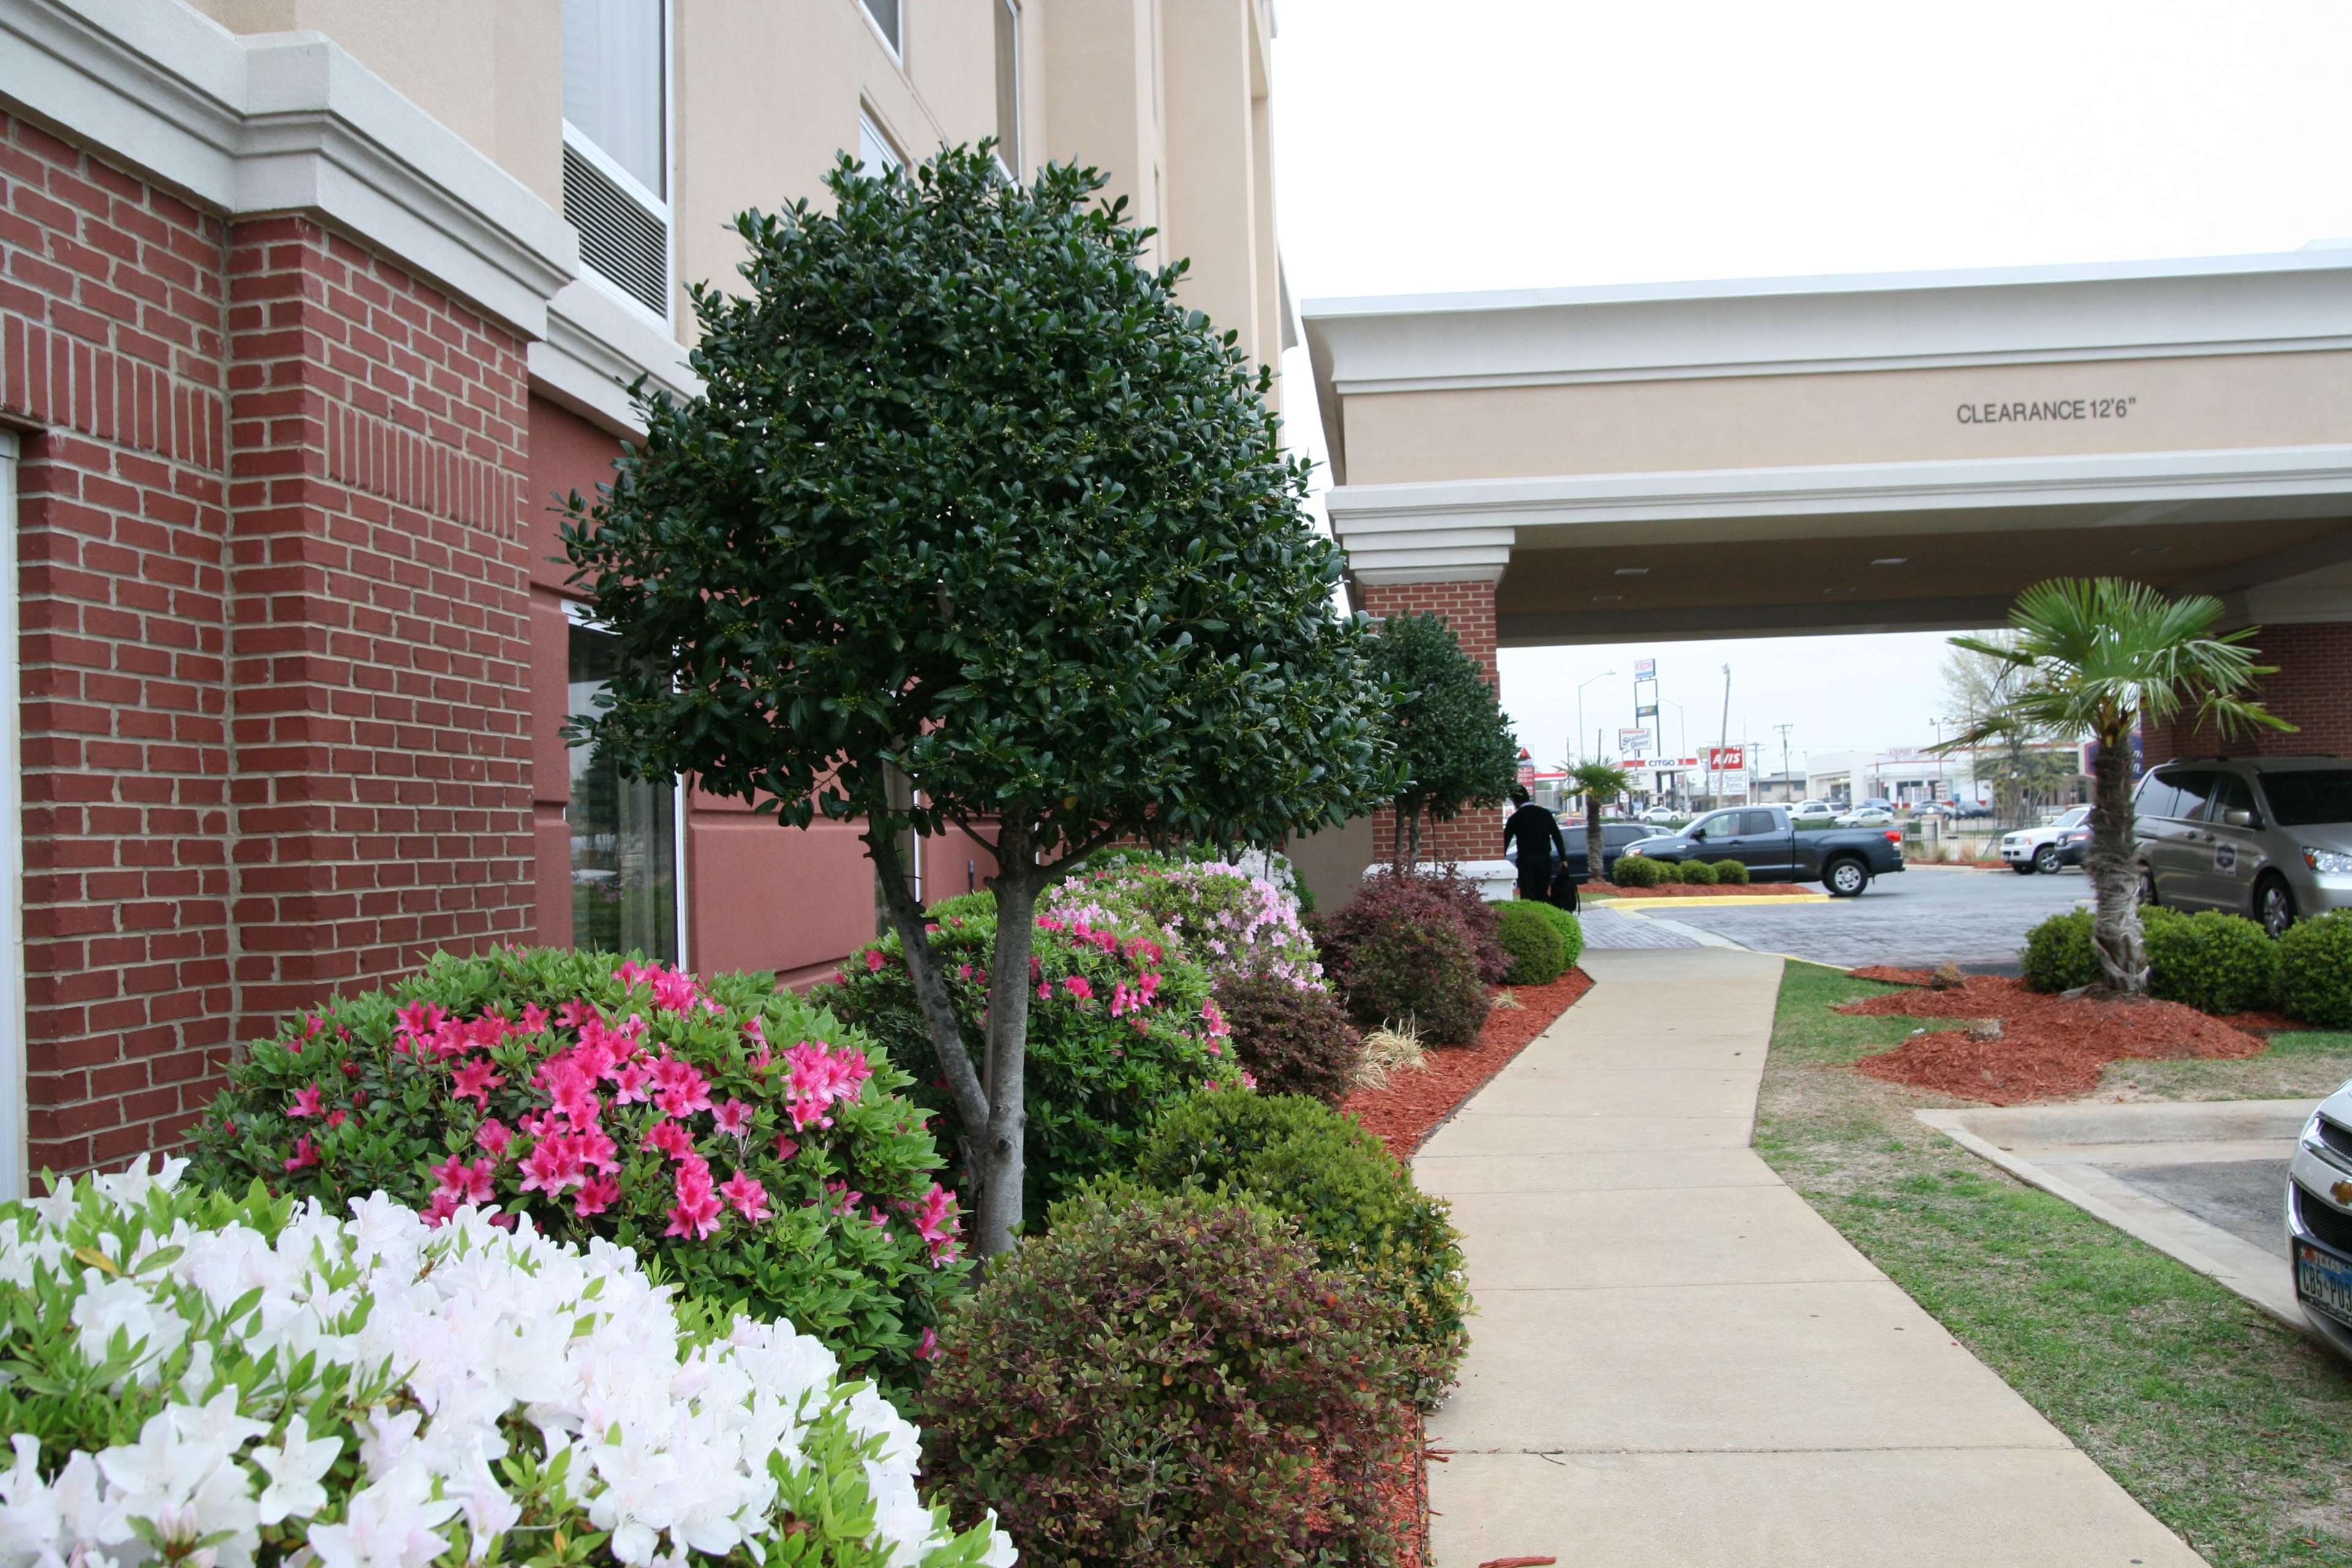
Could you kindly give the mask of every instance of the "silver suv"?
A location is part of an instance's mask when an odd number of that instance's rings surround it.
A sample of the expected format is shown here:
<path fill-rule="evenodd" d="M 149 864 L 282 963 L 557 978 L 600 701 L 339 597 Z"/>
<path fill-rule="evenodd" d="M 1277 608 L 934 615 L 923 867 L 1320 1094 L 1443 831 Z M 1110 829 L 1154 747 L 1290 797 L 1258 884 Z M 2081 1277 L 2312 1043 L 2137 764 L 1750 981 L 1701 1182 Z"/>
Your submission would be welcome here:
<path fill-rule="evenodd" d="M 2143 900 L 2183 910 L 2211 910 L 2251 915 L 2275 936 L 2301 917 L 2352 906 L 2352 762 L 2333 757 L 2177 760 L 2148 772 L 2135 795 L 2135 831 Z"/>

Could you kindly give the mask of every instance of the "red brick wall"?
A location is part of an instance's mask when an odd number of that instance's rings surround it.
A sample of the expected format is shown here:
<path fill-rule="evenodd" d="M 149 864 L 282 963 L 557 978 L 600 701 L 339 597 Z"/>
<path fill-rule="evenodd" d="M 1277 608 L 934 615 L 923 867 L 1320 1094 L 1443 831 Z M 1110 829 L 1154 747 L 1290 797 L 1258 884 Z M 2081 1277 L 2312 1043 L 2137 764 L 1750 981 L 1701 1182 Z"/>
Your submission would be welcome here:
<path fill-rule="evenodd" d="M 2263 626 L 2253 640 L 2263 663 L 2278 667 L 2277 672 L 2261 681 L 2259 695 L 2268 710 L 2299 727 L 2293 733 L 2263 729 L 2226 737 L 2184 719 L 2165 726 L 2149 727 L 2144 737 L 2144 755 L 2150 763 L 2187 755 L 2267 755 L 2298 753 L 2352 756 L 2352 622 Z"/>
<path fill-rule="evenodd" d="M 1490 685 L 1499 691 L 1495 584 L 1478 581 L 1400 584 L 1358 584 L 1354 591 L 1358 607 L 1375 616 L 1433 612 L 1444 617 L 1468 655 L 1480 664 Z M 1421 858 L 1460 862 L 1500 858 L 1500 814 L 1475 806 L 1449 823 L 1423 823 Z M 1374 816 L 1375 853 L 1382 862 L 1391 858 L 1395 842 L 1395 812 L 1385 807 Z"/>
<path fill-rule="evenodd" d="M 229 1042 L 336 986 L 390 973 L 426 947 L 530 934 L 520 487 L 525 387 L 521 342 L 362 251 L 296 217 L 229 226 L 29 125 L 0 115 L 0 416 L 26 426 L 19 513 L 28 1148 L 31 1169 L 79 1170 L 171 1143 L 207 1100 Z"/>

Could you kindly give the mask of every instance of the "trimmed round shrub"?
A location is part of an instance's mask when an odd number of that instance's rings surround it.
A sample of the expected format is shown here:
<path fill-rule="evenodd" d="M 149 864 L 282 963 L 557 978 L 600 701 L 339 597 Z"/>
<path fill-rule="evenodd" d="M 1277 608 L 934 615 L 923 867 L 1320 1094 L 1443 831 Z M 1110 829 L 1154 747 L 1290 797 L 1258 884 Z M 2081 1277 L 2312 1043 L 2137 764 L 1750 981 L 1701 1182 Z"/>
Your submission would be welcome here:
<path fill-rule="evenodd" d="M 1315 1247 L 1320 1267 L 1350 1274 L 1394 1306 L 1400 1313 L 1395 1346 L 1409 1397 L 1432 1409 L 1452 1386 L 1465 1346 L 1469 1295 L 1462 1279 L 1463 1259 L 1446 1204 L 1418 1190 L 1409 1171 L 1353 1119 L 1300 1096 L 1200 1095 L 1164 1112 L 1142 1144 L 1133 1179 L 1167 1193 L 1192 1187 L 1246 1199 L 1292 1221 Z"/>
<path fill-rule="evenodd" d="M 968 918 L 973 916 L 993 917 L 996 908 L 994 892 L 987 890 L 977 890 L 943 899 L 930 905 L 927 912 L 930 921 L 942 921 L 950 918 Z"/>
<path fill-rule="evenodd" d="M 1013 1542 L 981 1517 L 959 1538 L 915 1489 L 919 1435 L 868 1387 L 839 1382 L 834 1356 L 789 1324 L 682 1311 L 629 1249 L 562 1243 L 469 1204 L 436 1226 L 380 1194 L 331 1205 L 184 1184 L 176 1160 L 151 1177 L 138 1170 L 56 1186 L 45 1200 L 0 1205 L 0 1277 L 10 1280 L 12 1376 L 0 1390 L 0 1415 L 18 1450 L 5 1489 L 9 1563 L 423 1564 L 435 1562 L 604 1563 L 789 1563 L 800 1568 L 1011 1568 Z M 578 1544 L 545 1556 L 552 1537 Z"/>
<path fill-rule="evenodd" d="M 1544 902 L 1527 900 L 1528 906 L 1538 910 L 1560 937 L 1563 954 L 1562 972 L 1574 967 L 1580 958 L 1584 946 L 1584 940 L 1580 920 L 1576 914 Z"/>
<path fill-rule="evenodd" d="M 1363 1041 L 1330 989 L 1319 984 L 1304 989 L 1273 974 L 1248 974 L 1219 983 L 1215 998 L 1229 1030 L 1228 1044 L 1262 1094 L 1305 1095 L 1333 1107 L 1340 1103 L 1350 1090 L 1360 1061 Z"/>
<path fill-rule="evenodd" d="M 2279 1005 L 2292 1017 L 2326 1027 L 2352 1029 L 2352 911 L 2335 911 L 2295 922 L 2277 940 L 2280 960 Z"/>
<path fill-rule="evenodd" d="M 1668 880 L 1669 873 L 1680 868 L 1646 856 L 1626 854 L 1620 858 L 1611 874 L 1611 880 L 1620 887 L 1644 889 L 1661 887 Z"/>
<path fill-rule="evenodd" d="M 1410 1025 L 1428 1045 L 1460 1046 L 1475 1041 L 1491 1005 L 1460 928 L 1450 921 L 1420 919 L 1402 906 L 1395 906 L 1354 946 L 1343 992 L 1350 1016 L 1365 1028 L 1390 1023 Z"/>
<path fill-rule="evenodd" d="M 1433 874 L 1403 876 L 1385 868 L 1364 879 L 1354 900 L 1339 910 L 1317 918 L 1312 930 L 1328 973 L 1344 991 L 1349 989 L 1349 968 L 1356 946 L 1370 932 L 1398 916 L 1431 923 L 1452 917 L 1470 948 L 1477 979 L 1486 984 L 1503 984 L 1509 963 L 1499 941 L 1499 920 L 1496 906 L 1486 903 L 1475 886 L 1447 868 Z"/>
<path fill-rule="evenodd" d="M 2025 988 L 2039 993 L 2054 994 L 2099 984 L 2104 976 L 2092 941 L 2094 916 L 2090 910 L 2077 910 L 2050 916 L 2029 931 L 2021 956 L 2021 973 Z M 2143 923 L 2155 910 L 2142 908 Z"/>
<path fill-rule="evenodd" d="M 2258 923 L 2242 916 L 2215 911 L 2189 914 L 2144 910 L 2145 947 L 2150 964 L 2150 988 L 2153 995 L 2220 1016 L 2270 1007 L 2277 1002 L 2282 964 L 2279 946 Z M 2153 912 L 2163 918 L 2145 919 Z"/>
<path fill-rule="evenodd" d="M 1690 861 L 1671 868 L 1669 879 L 1671 883 L 1697 886 L 1713 886 L 1718 879 L 1714 865 L 1702 861 Z"/>
<path fill-rule="evenodd" d="M 1066 879 L 1048 889 L 1039 903 L 1039 914 L 1106 925 L 1137 919 L 1164 933 L 1218 984 L 1243 974 L 1269 973 L 1299 986 L 1318 985 L 1324 975 L 1315 942 L 1301 922 L 1297 902 L 1272 881 L 1249 876 L 1226 862 L 1185 862 L 1128 849 L 1118 863 Z"/>
<path fill-rule="evenodd" d="M 1550 907 L 1537 900 L 1513 900 L 1498 905 L 1500 938 L 1510 961 L 1507 975 L 1507 983 L 1514 985 L 1542 985 L 1556 980 L 1568 965 L 1559 931 L 1541 911 Z"/>
<path fill-rule="evenodd" d="M 1126 1168 L 1140 1133 L 1159 1109 L 1210 1083 L 1241 1088 L 1245 1078 L 1224 1046 L 1225 1026 L 1202 971 L 1143 928 L 1038 916 L 1034 938 L 1025 1068 L 1024 1213 L 1034 1216 L 1092 1175 Z M 954 1162 L 964 1130 L 924 1027 L 898 938 L 894 934 L 852 953 L 839 980 L 812 992 L 876 1038 L 893 1061 L 916 1078 L 912 1097 L 936 1118 L 942 1146 Z M 929 932 L 969 1046 L 982 1041 L 996 920 L 988 914 L 948 917 Z"/>
<path fill-rule="evenodd" d="M 1195 1193 L 1174 1194 L 1094 1194 L 1057 1208 L 1050 1230 L 992 1262 L 984 1283 L 942 1333 L 943 1358 L 922 1395 L 924 1476 L 959 1521 L 980 1523 L 992 1507 L 1028 1568 L 1254 1568 L 1254 1564 L 1389 1564 L 1394 1558 L 1381 1489 L 1403 1422 L 1391 1353 L 1395 1310 L 1347 1276 L 1317 1268 L 1314 1250 L 1288 1226 L 1258 1208 Z"/>
<path fill-rule="evenodd" d="M 690 1295 L 765 1319 L 786 1319 L 823 1342 L 852 1370 L 903 1390 L 945 1298 L 963 1289 L 956 1196 L 935 1179 L 943 1162 L 903 1073 L 858 1029 L 760 974 L 696 975 L 592 952 L 500 949 L 475 958 L 436 954 L 417 975 L 291 1019 L 228 1068 L 228 1085 L 195 1130 L 193 1178 L 241 1192 L 252 1182 L 339 1210 L 379 1190 L 438 1224 L 464 1204 L 497 1205 L 561 1241 L 608 1240 L 640 1250 Z"/>
<path fill-rule="evenodd" d="M 1731 858 L 1711 863 L 1717 882 L 1725 885 L 1748 885 L 1751 880 L 1748 868 L 1742 862 Z"/>

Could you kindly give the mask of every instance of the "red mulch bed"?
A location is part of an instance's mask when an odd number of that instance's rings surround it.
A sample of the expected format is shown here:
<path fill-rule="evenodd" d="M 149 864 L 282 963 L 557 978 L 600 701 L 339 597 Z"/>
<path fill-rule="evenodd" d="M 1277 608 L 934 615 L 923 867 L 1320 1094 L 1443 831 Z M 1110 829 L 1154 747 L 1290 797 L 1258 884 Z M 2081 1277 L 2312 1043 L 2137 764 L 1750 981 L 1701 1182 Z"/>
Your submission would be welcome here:
<path fill-rule="evenodd" d="M 1581 969 L 1573 969 L 1549 985 L 1510 988 L 1518 1007 L 1492 1009 L 1475 1044 L 1465 1047 L 1429 1047 L 1424 1069 L 1402 1069 L 1392 1074 L 1385 1088 L 1356 1089 L 1341 1107 L 1378 1137 L 1393 1156 L 1405 1161 L 1471 1097 L 1591 987 L 1593 982 Z M 1424 1430 L 1417 1413 L 1409 1413 L 1409 1425 L 1391 1464 L 1390 1480 L 1381 1490 L 1399 1538 L 1398 1568 L 1424 1568 L 1427 1562 L 1427 1497 Z"/>
<path fill-rule="evenodd" d="M 1385 1088 L 1356 1089 L 1342 1105 L 1399 1160 L 1409 1159 L 1433 1131 L 1591 986 L 1591 978 L 1575 968 L 1548 985 L 1511 988 L 1519 1007 L 1491 1010 L 1475 1045 L 1463 1047 L 1431 1047 L 1425 1052 L 1426 1069 L 1393 1072 Z"/>
<path fill-rule="evenodd" d="M 2265 1040 L 2240 1026 L 2252 1019 L 2221 1020 L 2177 1004 L 2157 1001 L 2130 1002 L 2035 994 L 2015 977 L 1969 975 L 1959 987 L 1941 991 L 1919 988 L 1885 994 L 1837 1007 L 1842 1014 L 1977 1020 L 1999 1019 L 2002 1031 L 1999 1038 L 1979 1039 L 1967 1029 L 1948 1029 L 1917 1036 L 1894 1050 L 1858 1060 L 1855 1069 L 1891 1081 L 2001 1106 L 2083 1094 L 2095 1089 L 2105 1064 L 2120 1059 L 2214 1059 L 2252 1057 L 2267 1048 Z M 1928 972 L 1873 966 L 1850 972 L 1857 977 L 1924 988 Z"/>
<path fill-rule="evenodd" d="M 1813 886 L 1781 882 L 1740 884 L 1670 884 L 1654 888 L 1631 888 L 1610 885 L 1588 885 L 1592 897 L 1638 899 L 1698 897 L 1730 897 L 1754 895 L 1800 895 L 1819 893 L 1820 889 Z"/>

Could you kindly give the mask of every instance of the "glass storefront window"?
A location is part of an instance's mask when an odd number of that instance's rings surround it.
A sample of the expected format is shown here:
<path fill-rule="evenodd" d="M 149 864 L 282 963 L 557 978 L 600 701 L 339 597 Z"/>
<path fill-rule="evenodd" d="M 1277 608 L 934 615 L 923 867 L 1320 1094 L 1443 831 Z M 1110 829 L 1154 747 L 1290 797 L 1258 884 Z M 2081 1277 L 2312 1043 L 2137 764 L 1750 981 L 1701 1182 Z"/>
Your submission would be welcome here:
<path fill-rule="evenodd" d="M 616 765 L 588 746 L 571 748 L 568 819 L 571 832 L 574 945 L 677 962 L 677 790 L 674 785 L 625 778 Z M 574 718 L 593 716 L 595 700 L 615 669 L 616 639 L 608 633 L 575 621 L 570 627 L 568 710 Z"/>

